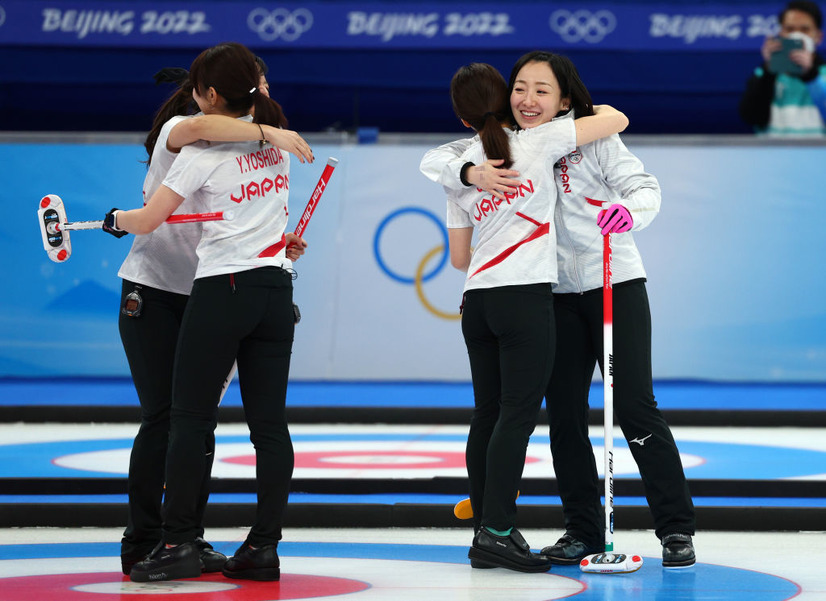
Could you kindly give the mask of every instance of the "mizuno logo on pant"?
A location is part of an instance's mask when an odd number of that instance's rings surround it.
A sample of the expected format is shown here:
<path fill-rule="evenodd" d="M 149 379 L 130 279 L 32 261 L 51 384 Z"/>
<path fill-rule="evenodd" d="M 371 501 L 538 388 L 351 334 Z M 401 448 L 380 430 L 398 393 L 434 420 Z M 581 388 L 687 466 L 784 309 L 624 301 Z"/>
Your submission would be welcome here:
<path fill-rule="evenodd" d="M 629 443 L 636 443 L 640 445 L 640 446 L 644 446 L 646 440 L 652 436 L 652 434 L 648 434 L 650 435 L 643 437 L 645 438 L 636 438 L 632 440 L 629 441 Z"/>

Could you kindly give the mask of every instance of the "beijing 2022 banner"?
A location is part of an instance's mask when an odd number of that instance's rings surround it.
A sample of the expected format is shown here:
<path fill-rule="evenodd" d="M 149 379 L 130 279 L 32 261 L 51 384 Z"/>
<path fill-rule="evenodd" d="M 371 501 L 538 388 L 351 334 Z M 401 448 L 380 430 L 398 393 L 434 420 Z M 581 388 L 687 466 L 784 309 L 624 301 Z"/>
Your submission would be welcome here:
<path fill-rule="evenodd" d="M 479 3 L 281 2 L 157 2 L 0 0 L 0 45 L 135 47 L 205 47 L 231 39 L 253 47 L 311 48 L 420 49 L 477 48 L 520 49 L 551 46 L 562 49 L 581 48 L 636 51 L 681 50 L 692 51 L 753 50 L 764 37 L 777 33 L 777 14 L 783 5 L 664 4 L 540 3 Z"/>

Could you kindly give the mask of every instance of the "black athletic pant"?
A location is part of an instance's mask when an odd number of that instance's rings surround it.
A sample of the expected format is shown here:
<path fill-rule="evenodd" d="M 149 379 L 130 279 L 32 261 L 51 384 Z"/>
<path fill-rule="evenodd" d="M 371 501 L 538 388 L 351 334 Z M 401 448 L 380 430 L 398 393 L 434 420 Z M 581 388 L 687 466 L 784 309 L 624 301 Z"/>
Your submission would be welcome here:
<path fill-rule="evenodd" d="M 596 362 L 603 368 L 603 329 L 602 288 L 581 294 L 554 294 L 557 340 L 556 359 L 546 398 L 553 462 L 562 501 L 567 533 L 593 547 L 604 545 L 604 525 L 597 469 L 588 433 L 588 395 Z M 675 441 L 654 399 L 651 363 L 651 322 L 649 305 L 644 279 L 613 286 L 614 415 L 638 466 L 658 537 L 677 532 L 694 534 L 695 526 L 694 508 Z"/>
<path fill-rule="evenodd" d="M 166 543 L 177 544 L 193 540 L 198 534 L 198 500 L 200 483 L 207 468 L 205 453 L 215 427 L 214 415 L 224 379 L 237 357 L 240 390 L 251 441 L 255 449 L 258 502 L 256 519 L 246 541 L 255 547 L 276 543 L 281 539 L 282 516 L 286 506 L 294 462 L 293 449 L 285 416 L 285 402 L 294 328 L 291 274 L 275 267 L 263 267 L 228 275 L 196 279 L 186 310 L 176 353 L 170 440 L 167 458 L 167 490 L 164 529 Z"/>
<path fill-rule="evenodd" d="M 128 520 L 122 543 L 122 554 L 128 554 L 153 548 L 162 538 L 162 522 L 161 507 L 164 489 L 166 456 L 169 433 L 174 359 L 180 326 L 189 296 L 169 292 L 146 286 L 139 286 L 124 280 L 122 284 L 121 308 L 127 295 L 137 290 L 142 300 L 140 314 L 136 316 L 119 315 L 119 331 L 141 407 L 141 424 L 133 443 L 130 459 L 128 479 Z M 214 453 L 214 436 L 206 441 L 204 477 L 201 482 L 196 512 L 198 526 L 197 536 L 203 536 L 202 519 L 209 493 L 209 481 Z"/>
<path fill-rule="evenodd" d="M 474 393 L 474 407 L 466 449 L 466 459 L 475 529 L 485 526 L 503 532 L 516 525 L 516 499 L 523 470 L 529 438 L 535 428 L 542 399 L 552 369 L 554 350 L 554 308 L 550 284 L 536 284 L 471 290 L 466 293 L 462 318 L 462 329 L 469 355 Z"/>

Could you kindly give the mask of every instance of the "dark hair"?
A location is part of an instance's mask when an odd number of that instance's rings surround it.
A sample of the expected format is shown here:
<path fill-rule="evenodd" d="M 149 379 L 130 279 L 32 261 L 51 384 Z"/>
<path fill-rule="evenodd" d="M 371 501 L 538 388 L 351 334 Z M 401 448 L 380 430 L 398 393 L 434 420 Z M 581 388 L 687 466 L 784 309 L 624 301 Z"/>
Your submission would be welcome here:
<path fill-rule="evenodd" d="M 255 60 L 259 68 L 260 75 L 266 76 L 268 72 L 268 66 L 261 56 L 255 55 Z"/>
<path fill-rule="evenodd" d="M 822 30 L 822 25 L 823 19 L 821 10 L 815 2 L 800 0 L 798 1 L 790 1 L 781 12 L 778 18 L 779 23 L 782 23 L 787 12 L 793 10 L 803 12 L 811 16 L 815 23 L 817 29 Z"/>
<path fill-rule="evenodd" d="M 224 99 L 228 110 L 234 113 L 246 114 L 254 108 L 254 122 L 281 127 L 286 127 L 287 123 L 280 106 L 274 101 L 258 92 L 261 71 L 261 67 L 252 52 L 242 44 L 234 43 L 224 43 L 205 50 L 191 64 L 189 79 L 193 87 L 203 96 L 211 86 Z"/>
<path fill-rule="evenodd" d="M 254 122 L 281 127 L 287 127 L 287 121 L 279 104 L 258 91 L 261 73 L 266 73 L 267 67 L 263 60 L 257 57 L 243 45 L 235 43 L 224 43 L 206 49 L 193 61 L 187 78 L 182 80 L 179 88 L 161 107 L 155 115 L 152 126 L 144 145 L 150 158 L 164 123 L 174 116 L 195 113 L 196 107 L 192 95 L 193 88 L 198 90 L 200 95 L 204 95 L 211 86 L 225 100 L 227 108 L 230 112 L 244 114 L 251 112 L 254 107 Z"/>
<path fill-rule="evenodd" d="M 594 115 L 593 104 L 589 91 L 581 79 L 575 66 L 569 58 L 565 56 L 545 51 L 532 51 L 519 58 L 512 69 L 508 85 L 508 95 L 512 94 L 517 76 L 521 69 L 529 63 L 538 62 L 547 63 L 556 78 L 560 88 L 561 97 L 570 99 L 570 103 L 576 118 L 584 116 Z"/>
<path fill-rule="evenodd" d="M 502 126 L 510 124 L 510 115 L 507 86 L 503 77 L 493 66 L 485 63 L 472 63 L 458 69 L 451 80 L 450 92 L 454 110 L 457 116 L 465 121 L 479 134 L 486 156 L 493 159 L 503 159 L 503 168 L 509 168 L 512 164 L 509 140 Z"/>
<path fill-rule="evenodd" d="M 150 165 L 152 153 L 160 133 L 162 126 L 170 119 L 175 116 L 193 114 L 197 111 L 197 106 L 194 101 L 192 95 L 192 86 L 188 84 L 188 77 L 180 79 L 179 87 L 165 102 L 158 110 L 155 114 L 152 127 L 148 133 L 144 144 L 148 157 L 146 164 Z"/>

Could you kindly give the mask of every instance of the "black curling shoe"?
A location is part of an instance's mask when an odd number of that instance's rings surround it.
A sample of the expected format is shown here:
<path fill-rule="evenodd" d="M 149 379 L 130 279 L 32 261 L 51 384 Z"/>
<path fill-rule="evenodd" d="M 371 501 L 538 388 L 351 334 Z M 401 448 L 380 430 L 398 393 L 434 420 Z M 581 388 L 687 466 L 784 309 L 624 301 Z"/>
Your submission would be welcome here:
<path fill-rule="evenodd" d="M 201 577 L 202 569 L 202 563 L 200 559 L 200 550 L 195 541 L 181 544 L 167 549 L 163 544 L 159 544 L 151 554 L 144 560 L 135 564 L 132 568 L 130 574 L 130 579 L 135 582 L 149 582 Z"/>
<path fill-rule="evenodd" d="M 589 547 L 583 542 L 575 538 L 568 534 L 565 534 L 553 545 L 545 547 L 541 550 L 541 554 L 547 557 L 552 563 L 562 565 L 569 565 L 579 563 L 581 559 L 589 555 L 600 553 L 604 551 L 604 546 L 597 548 L 593 547 Z"/>
<path fill-rule="evenodd" d="M 482 569 L 500 567 L 522 572 L 545 572 L 551 568 L 551 562 L 549 558 L 543 555 L 532 552 L 528 544 L 518 530 L 514 528 L 508 536 L 499 536 L 489 532 L 486 528 L 482 528 L 475 536 L 468 555 L 472 567 Z"/>
<path fill-rule="evenodd" d="M 663 549 L 662 554 L 663 559 L 662 563 L 663 567 L 670 568 L 682 568 L 689 567 L 695 564 L 695 553 L 691 535 L 680 533 L 673 533 L 663 537 L 661 541 Z"/>
<path fill-rule="evenodd" d="M 199 556 L 203 566 L 203 573 L 221 572 L 228 558 L 223 554 L 214 550 L 213 546 L 204 539 L 198 536 L 194 541 L 200 551 Z"/>
<path fill-rule="evenodd" d="M 121 557 L 122 571 L 124 575 L 129 575 L 133 566 L 137 563 L 146 559 L 153 551 L 157 545 L 155 544 L 133 544 L 129 543 L 124 539 L 121 545 Z"/>
<path fill-rule="evenodd" d="M 246 542 L 239 547 L 234 556 L 228 559 L 222 571 L 223 575 L 229 578 L 262 581 L 276 581 L 280 579 L 280 565 L 276 544 L 269 544 L 253 550 Z"/>

